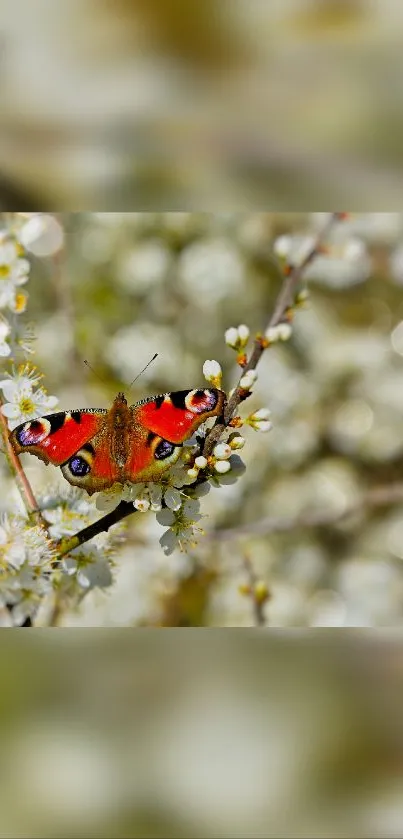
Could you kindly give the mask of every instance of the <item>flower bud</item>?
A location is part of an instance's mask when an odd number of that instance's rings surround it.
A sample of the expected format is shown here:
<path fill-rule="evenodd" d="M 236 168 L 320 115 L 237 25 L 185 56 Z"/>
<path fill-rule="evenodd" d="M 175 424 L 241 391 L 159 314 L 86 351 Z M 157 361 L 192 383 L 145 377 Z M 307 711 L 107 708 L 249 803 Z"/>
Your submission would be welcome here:
<path fill-rule="evenodd" d="M 284 341 L 288 340 L 291 336 L 292 332 L 292 326 L 288 323 L 281 323 L 275 326 L 271 327 L 266 330 L 265 335 L 266 339 L 271 343 L 275 343 L 279 341 Z"/>
<path fill-rule="evenodd" d="M 191 468 L 187 470 L 187 475 L 192 479 L 197 479 L 199 471 L 197 468 Z"/>
<path fill-rule="evenodd" d="M 225 341 L 227 345 L 237 350 L 238 344 L 238 330 L 234 327 L 229 327 L 225 332 Z"/>
<path fill-rule="evenodd" d="M 248 370 L 242 377 L 240 381 L 240 387 L 246 390 L 251 388 L 258 377 L 256 370 Z"/>
<path fill-rule="evenodd" d="M 203 365 L 203 373 L 207 381 L 217 387 L 220 387 L 222 378 L 222 370 L 220 365 L 217 361 L 213 360 L 206 360 Z"/>
<path fill-rule="evenodd" d="M 224 474 L 230 471 L 231 467 L 230 463 L 226 460 L 219 460 L 215 463 L 214 467 L 215 471 L 219 474 Z"/>
<path fill-rule="evenodd" d="M 224 460 L 228 459 L 231 455 L 232 451 L 230 446 L 226 443 L 218 443 L 215 447 L 213 451 L 213 455 L 219 460 Z"/>
<path fill-rule="evenodd" d="M 249 327 L 245 324 L 241 324 L 238 328 L 238 334 L 241 346 L 245 347 L 249 339 L 250 333 Z"/>
<path fill-rule="evenodd" d="M 197 469 L 204 469 L 207 465 L 207 459 L 203 456 L 201 455 L 197 457 L 196 456 L 194 464 Z"/>
<path fill-rule="evenodd" d="M 267 408 L 263 407 L 254 412 L 251 416 L 251 419 L 256 420 L 264 420 L 268 419 L 271 415 L 271 411 Z"/>
<path fill-rule="evenodd" d="M 240 435 L 236 435 L 230 440 L 229 444 L 232 450 L 239 450 L 243 448 L 245 444 L 245 438 Z"/>

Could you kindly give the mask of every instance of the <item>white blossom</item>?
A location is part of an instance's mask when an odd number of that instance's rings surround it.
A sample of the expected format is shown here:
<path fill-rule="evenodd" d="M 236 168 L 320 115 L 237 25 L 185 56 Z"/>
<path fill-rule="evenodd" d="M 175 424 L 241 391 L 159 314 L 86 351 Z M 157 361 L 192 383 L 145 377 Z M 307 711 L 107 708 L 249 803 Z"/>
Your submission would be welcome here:
<path fill-rule="evenodd" d="M 7 401 L 1 408 L 3 415 L 7 417 L 9 428 L 12 430 L 22 423 L 29 420 L 50 412 L 58 404 L 58 399 L 54 396 L 49 396 L 41 386 L 35 392 L 30 383 L 14 381 L 11 379 L 0 383 L 0 387 L 3 391 L 4 396 Z"/>
<path fill-rule="evenodd" d="M 187 498 L 183 503 L 180 509 L 174 512 L 167 509 L 161 510 L 156 516 L 158 523 L 169 528 L 160 539 L 160 544 L 165 554 L 168 555 L 178 548 L 182 551 L 185 551 L 187 547 L 195 544 L 195 531 L 200 529 L 194 526 L 201 518 L 199 501 L 192 498 Z"/>
<path fill-rule="evenodd" d="M 79 586 L 84 589 L 91 589 L 95 587 L 101 588 L 105 588 L 111 585 L 112 581 L 112 576 L 110 567 L 106 558 L 94 543 L 86 543 L 73 550 L 67 557 L 62 560 L 62 567 L 66 574 L 70 576 L 75 576 Z"/>
<path fill-rule="evenodd" d="M 133 502 L 134 508 L 140 512 L 147 512 L 150 508 L 150 500 L 144 497 L 136 497 Z"/>

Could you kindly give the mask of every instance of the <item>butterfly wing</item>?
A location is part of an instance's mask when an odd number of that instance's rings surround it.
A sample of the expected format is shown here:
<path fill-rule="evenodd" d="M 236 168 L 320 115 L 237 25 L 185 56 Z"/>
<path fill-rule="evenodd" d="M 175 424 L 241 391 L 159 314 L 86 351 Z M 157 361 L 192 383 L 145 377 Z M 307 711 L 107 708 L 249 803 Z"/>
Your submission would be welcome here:
<path fill-rule="evenodd" d="M 26 452 L 33 454 L 46 463 L 61 466 L 64 477 L 72 484 L 84 488 L 90 493 L 110 486 L 116 481 L 117 469 L 110 457 L 110 448 L 107 430 L 107 409 L 79 410 L 68 412 L 59 412 L 23 423 L 10 433 L 10 438 L 18 454 Z"/>
<path fill-rule="evenodd" d="M 134 405 L 129 409 L 122 393 L 118 395 L 111 410 L 77 410 L 69 412 L 60 412 L 26 422 L 11 432 L 10 437 L 17 453 L 30 452 L 45 462 L 61 467 L 63 475 L 69 483 L 84 488 L 90 494 L 110 487 L 116 482 L 157 481 L 162 473 L 178 459 L 182 443 L 208 418 L 222 414 L 226 394 L 217 389 L 180 391 L 155 397 Z"/>
<path fill-rule="evenodd" d="M 217 389 L 205 389 L 203 390 L 187 390 L 168 393 L 137 404 L 131 407 L 132 421 L 130 432 L 130 455 L 125 469 L 127 481 L 158 481 L 163 472 L 177 461 L 183 442 L 189 438 L 205 420 L 212 416 L 218 416 L 222 413 L 225 401 L 225 393 Z"/>

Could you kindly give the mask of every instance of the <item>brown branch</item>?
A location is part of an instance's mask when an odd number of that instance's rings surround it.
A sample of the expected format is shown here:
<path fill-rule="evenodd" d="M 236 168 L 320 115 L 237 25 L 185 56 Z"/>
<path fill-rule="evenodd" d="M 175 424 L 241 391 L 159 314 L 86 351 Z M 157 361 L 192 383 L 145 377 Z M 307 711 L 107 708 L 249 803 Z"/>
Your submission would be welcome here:
<path fill-rule="evenodd" d="M 35 523 L 47 530 L 47 525 L 43 517 L 34 494 L 31 486 L 19 459 L 10 440 L 8 426 L 6 418 L 2 412 L 1 408 L 3 401 L 0 396 L 0 430 L 3 438 L 5 453 L 12 472 L 15 478 L 24 504 L 28 514 Z"/>
<path fill-rule="evenodd" d="M 343 219 L 346 214 L 340 213 L 333 213 L 317 236 L 313 246 L 299 265 L 291 266 L 286 266 L 285 278 L 275 303 L 273 312 L 267 325 L 266 330 L 279 324 L 287 319 L 287 313 L 293 302 L 295 291 L 303 276 L 305 270 L 313 260 L 320 252 L 322 247 L 335 223 Z M 238 406 L 242 400 L 244 392 L 240 386 L 240 380 L 247 372 L 256 368 L 268 344 L 257 337 L 250 357 L 243 369 L 237 385 L 226 407 L 224 417 L 224 423 L 218 421 L 206 438 L 203 453 L 206 457 L 210 455 L 223 430 L 227 426 L 234 415 Z"/>
<path fill-rule="evenodd" d="M 58 548 L 58 558 L 62 557 L 100 533 L 108 531 L 110 527 L 137 511 L 132 502 L 121 501 L 116 508 L 80 531 L 74 536 L 67 540 L 61 542 Z"/>
<path fill-rule="evenodd" d="M 364 513 L 368 510 L 390 506 L 396 504 L 403 503 L 403 482 L 377 487 L 367 492 L 353 504 L 341 511 L 333 512 L 326 511 L 305 513 L 300 516 L 279 518 L 271 517 L 265 517 L 253 523 L 243 525 L 236 527 L 223 529 L 207 533 L 205 539 L 217 541 L 229 541 L 248 536 L 262 536 L 272 533 L 278 533 L 291 532 L 298 529 L 305 529 L 336 525 L 355 515 Z"/>

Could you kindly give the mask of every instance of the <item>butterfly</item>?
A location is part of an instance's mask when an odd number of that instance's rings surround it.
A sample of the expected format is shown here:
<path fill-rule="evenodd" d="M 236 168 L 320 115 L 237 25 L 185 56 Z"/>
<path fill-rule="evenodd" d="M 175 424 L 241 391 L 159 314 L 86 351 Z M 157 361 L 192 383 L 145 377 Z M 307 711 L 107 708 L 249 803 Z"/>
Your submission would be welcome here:
<path fill-rule="evenodd" d="M 163 473 L 178 460 L 183 442 L 189 438 L 206 419 L 223 414 L 226 393 L 218 389 L 207 389 L 177 391 L 148 398 L 129 406 L 123 392 L 117 395 L 110 409 L 90 409 L 63 411 L 28 421 L 20 425 L 10 433 L 10 439 L 17 453 L 29 452 L 44 461 L 60 467 L 65 478 L 71 484 L 85 489 L 89 494 L 110 488 L 115 483 L 158 481 Z"/>

